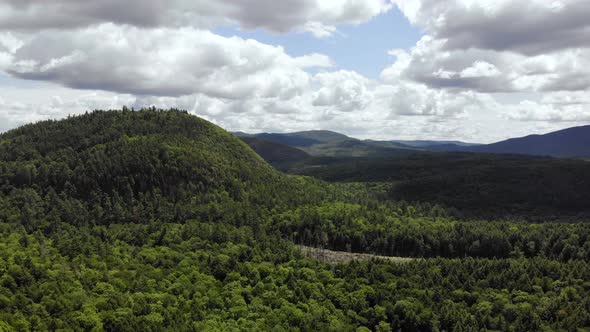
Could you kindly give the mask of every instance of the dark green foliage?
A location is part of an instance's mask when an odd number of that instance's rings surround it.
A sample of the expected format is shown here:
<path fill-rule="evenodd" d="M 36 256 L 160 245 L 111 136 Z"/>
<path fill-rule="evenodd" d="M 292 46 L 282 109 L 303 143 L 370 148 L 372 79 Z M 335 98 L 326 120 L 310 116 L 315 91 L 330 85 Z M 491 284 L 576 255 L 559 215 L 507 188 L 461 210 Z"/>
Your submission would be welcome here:
<path fill-rule="evenodd" d="M 380 203 L 371 196 L 383 186 L 364 184 L 329 184 L 308 178 L 283 175 L 268 165 L 245 144 L 216 126 L 183 112 L 150 110 L 97 112 L 56 122 L 50 121 L 26 126 L 0 136 L 0 331 L 74 330 L 79 331 L 296 331 L 576 331 L 590 328 L 590 225 L 561 223 L 528 224 L 511 222 L 459 222 L 437 204 Z M 337 249 L 432 258 L 415 260 L 406 264 L 376 261 L 356 262 L 344 265 L 328 265 L 303 258 L 292 241 Z"/>
<path fill-rule="evenodd" d="M 402 203 L 394 204 L 374 204 L 370 206 L 342 203 L 330 203 L 320 206 L 308 206 L 284 213 L 275 218 L 275 223 L 282 233 L 290 235 L 293 241 L 311 246 L 324 247 L 334 250 L 371 253 L 389 256 L 420 257 L 440 257 L 455 258 L 470 257 L 493 258 L 542 257 L 566 261 L 572 259 L 590 260 L 590 225 L 586 223 L 546 223 L 536 224 L 520 222 L 455 222 L 442 207 L 426 204 L 410 205 Z"/>
<path fill-rule="evenodd" d="M 306 152 L 283 144 L 252 137 L 239 137 L 266 161 L 279 169 L 282 165 L 304 160 L 310 157 Z"/>
<path fill-rule="evenodd" d="M 49 121 L 23 127 L 0 136 L 0 193 L 20 208 L 37 201 L 40 215 L 51 216 L 73 224 L 107 224 L 114 221 L 145 222 L 152 220 L 177 221 L 204 214 L 211 218 L 212 204 L 232 204 L 236 206 L 252 204 L 279 207 L 294 206 L 307 202 L 314 202 L 329 193 L 310 180 L 283 176 L 275 171 L 243 143 L 216 126 L 183 112 L 146 110 L 139 112 L 96 112 L 62 121 Z M 51 227 L 49 221 L 42 225 L 39 219 L 35 218 L 36 227 Z M 241 218 L 237 207 L 234 218 Z M 222 218 L 231 218 L 225 213 Z"/>
<path fill-rule="evenodd" d="M 590 216 L 590 165 L 587 161 L 522 156 L 460 153 L 422 153 L 402 158 L 376 159 L 344 158 L 320 158 L 292 166 L 290 172 L 308 175 L 331 181 L 354 181 L 389 182 L 394 184 L 388 195 L 391 199 L 440 204 L 459 209 L 468 217 L 486 218 L 509 217 L 518 217 L 530 219 L 583 219 Z"/>

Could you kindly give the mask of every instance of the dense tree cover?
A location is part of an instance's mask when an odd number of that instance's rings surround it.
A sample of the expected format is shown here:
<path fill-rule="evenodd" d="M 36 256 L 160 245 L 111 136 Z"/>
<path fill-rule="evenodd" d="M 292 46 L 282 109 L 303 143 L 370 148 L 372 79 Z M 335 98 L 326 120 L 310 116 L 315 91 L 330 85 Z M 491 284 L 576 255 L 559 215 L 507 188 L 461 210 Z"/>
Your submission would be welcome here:
<path fill-rule="evenodd" d="M 458 222 L 449 217 L 449 213 L 440 207 L 427 204 L 408 205 L 404 203 L 359 205 L 340 202 L 313 206 L 307 206 L 286 212 L 276 217 L 274 223 L 282 234 L 288 234 L 293 241 L 308 245 L 344 251 L 365 252 L 391 256 L 428 257 L 444 257 L 453 258 L 470 257 L 493 258 L 542 257 L 565 261 L 576 259 L 590 261 L 590 225 L 586 223 L 535 223 L 497 221 L 475 222 Z"/>
<path fill-rule="evenodd" d="M 590 164 L 584 160 L 564 159 L 511 155 L 503 155 L 460 153 L 420 153 L 405 157 L 381 159 L 341 158 L 318 158 L 299 163 L 292 164 L 289 168 L 291 173 L 310 175 L 329 181 L 342 182 L 386 182 L 395 184 L 389 192 L 389 197 L 394 200 L 404 200 L 414 202 L 429 202 L 459 209 L 467 218 L 478 217 L 488 218 L 499 217 L 517 217 L 542 220 L 553 219 L 584 219 L 590 217 Z"/>
<path fill-rule="evenodd" d="M 585 224 L 529 224 L 505 222 L 472 223 L 455 221 L 443 207 L 429 204 L 383 203 L 371 198 L 375 188 L 360 184 L 329 185 L 318 180 L 281 174 L 270 167 L 246 145 L 218 127 L 183 112 L 150 109 L 137 112 L 129 110 L 91 113 L 61 121 L 48 121 L 23 127 L 0 136 L 0 331 L 63 330 L 107 331 L 321 331 L 469 331 L 490 330 L 517 331 L 570 331 L 590 328 L 590 300 L 589 232 Z M 330 265 L 305 259 L 292 241 L 338 249 L 433 258 L 403 264 L 375 261 Z"/>
<path fill-rule="evenodd" d="M 277 168 L 281 169 L 281 165 L 290 164 L 294 162 L 300 161 L 310 157 L 311 156 L 302 150 L 287 145 L 252 137 L 240 137 L 240 139 L 250 146 L 254 151 L 270 164 Z"/>
<path fill-rule="evenodd" d="M 14 220 L 15 214 L 11 209 L 19 208 L 27 211 L 22 224 L 45 222 L 49 228 L 52 221 L 64 221 L 75 225 L 118 222 L 179 221 L 201 215 L 211 218 L 237 219 L 241 222 L 256 222 L 259 216 L 239 215 L 246 210 L 239 207 L 253 204 L 263 209 L 282 208 L 328 199 L 334 192 L 312 180 L 286 176 L 275 171 L 243 143 L 218 127 L 185 112 L 146 110 L 142 111 L 96 112 L 62 121 L 49 121 L 22 127 L 0 136 L 0 195 L 11 204 L 0 212 L 6 220 Z"/>
<path fill-rule="evenodd" d="M 248 226 L 239 227 L 190 220 L 183 224 L 121 224 L 75 227 L 63 223 L 49 238 L 39 232 L 28 233 L 23 227 L 13 224 L 2 224 L 0 228 L 0 325 L 7 331 L 53 330 L 122 331 L 229 331 L 233 330 L 316 331 L 393 331 L 477 331 L 481 329 L 511 331 L 573 331 L 577 328 L 590 327 L 590 265 L 580 260 L 557 262 L 541 258 L 497 260 L 475 259 L 450 260 L 446 259 L 420 260 L 404 264 L 372 261 L 330 266 L 302 259 L 293 247 L 275 237 Z"/>

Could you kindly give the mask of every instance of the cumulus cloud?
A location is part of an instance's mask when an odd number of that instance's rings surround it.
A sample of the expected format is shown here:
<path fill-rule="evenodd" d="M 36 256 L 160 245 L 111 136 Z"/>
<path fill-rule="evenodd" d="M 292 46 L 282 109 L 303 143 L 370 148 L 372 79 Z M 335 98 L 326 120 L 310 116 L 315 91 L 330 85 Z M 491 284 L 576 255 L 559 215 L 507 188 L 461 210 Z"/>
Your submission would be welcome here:
<path fill-rule="evenodd" d="M 308 31 L 319 37 L 325 37 L 335 32 L 335 25 L 344 24 L 357 24 L 365 22 L 376 16 L 389 10 L 392 5 L 389 0 L 297 0 L 287 1 L 265 0 L 203 0 L 199 1 L 185 0 L 97 0 L 89 1 L 67 0 L 7 0 L 0 3 L 0 29 L 28 31 L 37 31 L 41 29 L 65 29 L 82 28 L 97 24 L 110 23 L 148 28 L 189 26 L 207 29 L 222 25 L 238 25 L 246 29 L 262 28 L 275 32 L 286 32 L 298 29 Z"/>
<path fill-rule="evenodd" d="M 100 109 L 119 109 L 125 105 L 131 105 L 135 102 L 135 97 L 128 95 L 112 94 L 112 93 L 97 91 L 86 91 L 82 93 L 62 88 L 52 88 L 42 91 L 29 91 L 25 88 L 5 88 L 0 91 L 0 132 L 8 130 L 27 123 L 50 119 L 57 119 L 91 110 Z"/>
<path fill-rule="evenodd" d="M 566 49 L 590 46 L 590 19 L 590 8 L 586 0 L 562 0 L 558 1 L 540 0 L 515 1 L 507 0 L 395 0 L 397 5 L 412 23 L 423 28 L 430 35 L 438 39 L 447 39 L 446 49 L 466 49 L 475 48 L 499 51 L 511 51 L 529 55 L 537 55 Z"/>
<path fill-rule="evenodd" d="M 421 84 L 405 83 L 399 83 L 395 85 L 383 85 L 379 87 L 377 94 L 380 98 L 386 102 L 387 107 L 390 111 L 390 118 L 394 118 L 398 116 L 424 116 L 435 117 L 441 120 L 446 119 L 463 117 L 475 110 L 485 108 L 490 100 L 483 95 L 469 91 L 457 92 L 453 92 L 431 89 L 426 86 Z"/>
<path fill-rule="evenodd" d="M 575 91 L 584 90 L 590 87 L 590 49 L 570 49 L 548 54 L 528 56 L 512 52 L 500 52 L 492 50 L 472 49 L 459 50 L 447 49 L 446 45 L 450 41 L 437 39 L 427 35 L 423 37 L 411 50 L 393 50 L 389 52 L 395 57 L 394 64 L 382 71 L 381 78 L 387 82 L 395 82 L 407 80 L 425 84 L 432 88 L 472 90 L 485 93 L 508 92 L 563 91 L 561 90 Z"/>
<path fill-rule="evenodd" d="M 373 94 L 371 90 L 372 83 L 365 77 L 355 72 L 342 70 L 336 72 L 322 73 L 315 75 L 314 79 L 320 88 L 314 93 L 313 106 L 325 107 L 329 107 L 335 110 L 343 112 L 362 111 L 366 106 L 370 104 L 373 98 Z"/>
<path fill-rule="evenodd" d="M 414 47 L 408 50 L 394 50 L 390 52 L 395 58 L 394 64 L 382 71 L 381 78 L 388 83 L 410 81 L 436 89 L 464 91 L 475 91 L 479 93 L 550 93 L 562 91 L 585 91 L 590 88 L 590 30 L 590 8 L 584 0 L 547 1 L 543 0 L 520 1 L 500 0 L 495 1 L 483 0 L 395 0 L 396 4 L 413 25 L 423 28 L 426 33 Z"/>
<path fill-rule="evenodd" d="M 287 55 L 282 48 L 236 37 L 226 38 L 207 31 L 190 28 L 145 30 L 133 27 L 106 24 L 81 30 L 38 33 L 14 52 L 12 62 L 6 71 L 17 77 L 30 80 L 51 81 L 71 88 L 101 90 L 142 95 L 176 96 L 200 93 L 221 98 L 278 97 L 287 100 L 302 93 L 309 83 L 309 75 L 304 69 L 312 67 L 328 67 L 333 64 L 327 56 L 316 54 L 294 57 Z"/>
<path fill-rule="evenodd" d="M 0 69 L 12 77 L 0 77 L 0 132 L 26 122 L 59 117 L 94 109 L 153 106 L 185 109 L 229 129 L 252 132 L 332 129 L 363 138 L 424 138 L 492 141 L 526 133 L 552 130 L 589 121 L 590 62 L 589 10 L 582 0 L 543 1 L 473 0 L 299 0 L 287 1 L 265 0 L 102 0 L 90 1 L 68 0 L 5 0 L 0 3 Z M 368 78 L 348 68 L 341 68 L 328 56 L 315 53 L 293 56 L 280 47 L 238 37 L 223 37 L 209 30 L 222 26 L 236 26 L 242 29 L 262 29 L 277 33 L 309 33 L 320 39 L 336 35 L 341 24 L 360 24 L 390 9 L 395 2 L 413 24 L 424 31 L 422 38 L 411 49 L 391 50 L 392 64 L 382 71 L 380 78 Z M 12 83 L 38 85 L 39 89 L 8 87 Z M 506 129 L 499 132 L 490 127 Z"/>
<path fill-rule="evenodd" d="M 387 82 L 394 82 L 408 80 L 424 84 L 433 88 L 450 88 L 469 89 L 484 92 L 496 92 L 513 90 L 510 79 L 501 73 L 509 64 L 505 58 L 495 52 L 485 51 L 475 49 L 463 51 L 452 51 L 443 49 L 447 41 L 434 39 L 430 36 L 424 36 L 411 50 L 393 50 L 389 53 L 395 57 L 394 64 L 382 71 L 381 78 Z"/>
<path fill-rule="evenodd" d="M 533 121 L 560 122 L 590 122 L 590 91 L 574 93 L 569 92 L 567 93 L 562 92 L 546 94 L 542 97 L 540 101 L 524 100 L 517 104 L 511 106 L 504 112 L 504 116 L 509 119 L 528 122 Z"/>
<path fill-rule="evenodd" d="M 496 66 L 485 61 L 476 60 L 471 67 L 466 68 L 462 70 L 458 75 L 462 78 L 469 78 L 488 77 L 492 77 L 499 76 L 501 73 Z"/>

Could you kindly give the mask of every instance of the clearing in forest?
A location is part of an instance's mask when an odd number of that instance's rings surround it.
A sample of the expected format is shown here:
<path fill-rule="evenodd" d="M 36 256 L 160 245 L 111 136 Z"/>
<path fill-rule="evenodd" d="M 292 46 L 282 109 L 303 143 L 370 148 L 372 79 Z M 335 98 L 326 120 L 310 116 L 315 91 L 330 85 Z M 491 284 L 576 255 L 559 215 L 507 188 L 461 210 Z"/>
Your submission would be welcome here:
<path fill-rule="evenodd" d="M 373 260 L 371 259 L 390 261 L 400 263 L 406 263 L 414 260 L 414 258 L 385 256 L 369 254 L 355 253 L 339 251 L 335 251 L 324 249 L 299 245 L 299 248 L 304 256 L 324 262 L 336 264 L 339 263 L 348 263 L 355 260 L 361 261 L 366 260 Z"/>

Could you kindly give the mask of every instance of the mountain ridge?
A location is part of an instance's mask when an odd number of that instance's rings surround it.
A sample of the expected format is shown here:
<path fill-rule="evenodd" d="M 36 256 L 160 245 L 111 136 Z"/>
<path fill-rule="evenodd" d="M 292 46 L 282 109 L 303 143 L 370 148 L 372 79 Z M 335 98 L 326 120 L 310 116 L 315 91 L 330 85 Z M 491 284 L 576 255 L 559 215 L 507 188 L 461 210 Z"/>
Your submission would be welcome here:
<path fill-rule="evenodd" d="M 568 128 L 544 134 L 533 134 L 521 137 L 517 137 L 489 144 L 482 144 L 459 141 L 413 140 L 364 140 L 353 138 L 337 132 L 325 130 L 318 130 L 287 133 L 267 133 L 255 134 L 233 133 L 237 136 L 255 137 L 301 149 L 314 156 L 346 156 L 347 147 L 356 146 L 356 150 L 350 150 L 349 156 L 387 155 L 385 156 L 404 154 L 409 151 L 458 152 L 513 154 L 548 156 L 562 158 L 581 158 L 590 156 L 590 129 L 589 125 Z M 374 154 L 375 149 L 386 149 Z M 357 151 L 366 151 L 361 154 Z"/>
<path fill-rule="evenodd" d="M 468 148 L 467 151 L 477 152 L 523 154 L 528 155 L 543 155 L 555 157 L 585 157 L 590 156 L 590 125 L 586 125 L 563 129 L 545 134 L 534 134 L 502 141 L 486 145 Z"/>

